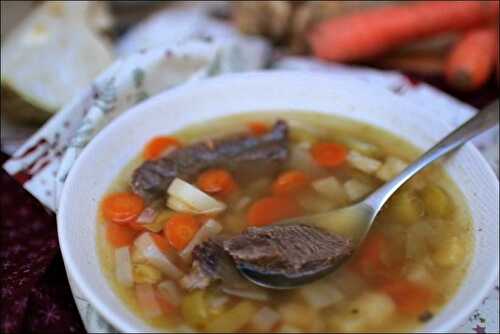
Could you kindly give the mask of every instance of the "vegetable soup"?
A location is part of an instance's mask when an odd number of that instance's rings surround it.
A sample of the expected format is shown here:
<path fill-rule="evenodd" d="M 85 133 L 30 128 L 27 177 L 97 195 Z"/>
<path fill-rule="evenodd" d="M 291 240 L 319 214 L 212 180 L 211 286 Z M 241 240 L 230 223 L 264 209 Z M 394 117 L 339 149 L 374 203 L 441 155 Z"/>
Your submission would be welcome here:
<path fill-rule="evenodd" d="M 460 192 L 438 164 L 432 165 L 414 177 L 393 196 L 380 213 L 367 237 L 358 249 L 353 249 L 350 240 L 305 227 L 291 231 L 279 231 L 273 223 L 288 218 L 325 212 L 356 203 L 396 175 L 418 156 L 418 150 L 402 140 L 369 125 L 317 113 L 278 113 L 236 115 L 191 126 L 176 133 L 152 138 L 138 157 L 127 166 L 113 182 L 101 202 L 97 241 L 102 268 L 115 292 L 134 313 L 159 330 L 225 332 L 241 331 L 312 332 L 414 331 L 434 317 L 454 295 L 465 275 L 473 247 L 471 219 Z M 270 290 L 256 286 L 242 278 L 235 269 L 235 263 L 246 259 L 266 270 L 300 275 L 302 270 L 316 270 L 330 248 L 346 263 L 341 268 L 317 281 L 294 290 Z M 314 237 L 336 247 L 325 247 L 318 252 L 303 251 Z M 271 245 L 268 237 L 270 233 L 283 239 Z M 293 268 L 284 266 L 286 261 L 294 262 Z"/>

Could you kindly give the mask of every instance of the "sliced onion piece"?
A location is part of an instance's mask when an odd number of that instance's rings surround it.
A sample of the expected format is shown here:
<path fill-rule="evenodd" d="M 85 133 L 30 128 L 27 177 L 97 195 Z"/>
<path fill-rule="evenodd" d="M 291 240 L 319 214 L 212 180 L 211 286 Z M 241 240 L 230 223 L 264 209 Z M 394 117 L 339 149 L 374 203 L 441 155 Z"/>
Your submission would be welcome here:
<path fill-rule="evenodd" d="M 179 255 L 184 261 L 189 262 L 191 258 L 192 251 L 197 245 L 216 235 L 221 232 L 223 228 L 221 224 L 214 220 L 210 219 L 203 225 L 200 228 L 192 239 L 179 254 Z"/>
<path fill-rule="evenodd" d="M 280 320 L 281 316 L 278 312 L 267 306 L 263 306 L 252 318 L 249 324 L 253 327 L 251 328 L 259 331 L 263 331 L 267 332 L 272 330 Z"/>
<path fill-rule="evenodd" d="M 149 263 L 155 266 L 159 269 L 166 275 L 173 279 L 180 279 L 184 274 L 173 262 L 173 261 L 166 256 L 156 245 L 154 241 L 148 232 L 146 232 L 141 235 L 134 241 L 134 245 L 137 249 Z"/>
<path fill-rule="evenodd" d="M 117 281 L 121 284 L 130 288 L 133 284 L 133 276 L 131 260 L 130 251 L 128 246 L 124 247 L 118 248 L 114 250 L 115 260 L 115 273 Z"/>
<path fill-rule="evenodd" d="M 161 315 L 162 313 L 161 308 L 155 296 L 154 287 L 150 284 L 136 284 L 135 289 L 136 296 L 138 303 L 139 307 L 147 318 L 153 318 Z"/>
<path fill-rule="evenodd" d="M 174 306 L 178 306 L 181 304 L 182 300 L 182 295 L 177 285 L 174 281 L 167 280 L 158 284 L 157 288 L 160 295 L 167 300 L 170 304 Z"/>
<path fill-rule="evenodd" d="M 187 204 L 187 205 L 200 213 L 218 213 L 223 211 L 227 208 L 225 204 L 208 195 L 193 185 L 178 178 L 176 178 L 171 184 L 166 192 L 172 197 L 174 197 L 183 202 Z"/>

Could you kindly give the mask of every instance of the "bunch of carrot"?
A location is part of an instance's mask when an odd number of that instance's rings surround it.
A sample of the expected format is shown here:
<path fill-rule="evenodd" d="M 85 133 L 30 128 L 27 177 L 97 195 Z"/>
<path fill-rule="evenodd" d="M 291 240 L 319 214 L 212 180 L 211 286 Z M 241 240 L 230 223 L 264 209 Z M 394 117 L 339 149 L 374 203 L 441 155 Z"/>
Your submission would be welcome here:
<path fill-rule="evenodd" d="M 445 75 L 448 82 L 457 89 L 466 90 L 476 89 L 486 82 L 494 71 L 496 64 L 498 76 L 498 27 L 499 1 L 426 1 L 394 6 L 380 7 L 346 16 L 332 18 L 314 27 L 308 37 L 308 41 L 315 56 L 324 59 L 342 62 L 351 62 L 371 59 L 408 43 L 450 32 L 460 32 L 464 35 L 454 46 L 445 60 Z"/>

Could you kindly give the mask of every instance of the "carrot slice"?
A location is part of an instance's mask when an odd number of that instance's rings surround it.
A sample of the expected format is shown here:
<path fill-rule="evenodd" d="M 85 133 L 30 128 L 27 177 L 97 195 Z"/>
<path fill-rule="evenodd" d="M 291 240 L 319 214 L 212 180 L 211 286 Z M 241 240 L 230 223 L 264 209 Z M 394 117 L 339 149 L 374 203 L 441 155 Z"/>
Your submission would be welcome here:
<path fill-rule="evenodd" d="M 296 193 L 301 190 L 305 188 L 308 184 L 309 180 L 307 176 L 304 172 L 297 170 L 292 170 L 280 174 L 272 186 L 272 190 L 275 195 L 288 195 Z"/>
<path fill-rule="evenodd" d="M 237 188 L 236 182 L 232 176 L 229 172 L 223 169 L 210 169 L 200 174 L 197 181 L 197 184 L 200 189 L 208 193 L 213 194 L 217 194 L 225 196 L 229 194 Z"/>
<path fill-rule="evenodd" d="M 357 255 L 353 263 L 353 269 L 361 274 L 365 276 L 369 276 L 380 272 L 385 268 L 381 260 L 381 255 L 383 250 L 387 248 L 387 242 L 385 238 L 382 233 L 375 232 L 368 235 L 366 239 L 361 245 Z"/>
<path fill-rule="evenodd" d="M 247 213 L 247 220 L 249 225 L 254 226 L 261 226 L 268 225 L 280 220 L 299 216 L 302 214 L 302 210 L 295 200 L 285 197 L 271 196 L 269 197 L 265 197 L 253 203 Z"/>
<path fill-rule="evenodd" d="M 165 236 L 169 242 L 171 246 L 178 250 L 182 250 L 191 240 L 194 236 L 198 230 L 200 226 L 199 222 L 195 218 L 195 217 L 189 214 L 175 214 L 169 219 L 167 224 L 164 230 Z"/>
<path fill-rule="evenodd" d="M 407 314 L 414 315 L 418 315 L 427 310 L 432 301 L 433 295 L 432 291 L 426 287 L 409 281 L 403 280 L 391 279 L 380 288 L 386 293 L 391 296 L 400 311 Z"/>
<path fill-rule="evenodd" d="M 128 223 L 133 221 L 141 213 L 144 208 L 144 202 L 142 198 L 134 194 L 130 193 L 116 193 L 106 196 L 102 203 L 102 211 L 104 218 L 110 221 L 117 223 Z"/>
<path fill-rule="evenodd" d="M 324 167 L 335 167 L 341 165 L 346 159 L 348 153 L 346 147 L 342 145 L 336 143 L 328 142 L 316 143 L 312 148 L 310 152 L 317 164 Z"/>
<path fill-rule="evenodd" d="M 136 221 L 132 221 L 128 223 L 128 225 L 129 227 L 136 231 L 142 231 L 147 230 L 143 224 L 137 223 Z"/>
<path fill-rule="evenodd" d="M 249 129 L 252 134 L 258 136 L 266 133 L 269 132 L 269 126 L 266 124 L 262 122 L 254 121 L 256 122 L 251 122 L 247 124 L 248 129 Z"/>
<path fill-rule="evenodd" d="M 169 243 L 165 237 L 157 233 L 150 233 L 150 234 L 154 241 L 157 247 L 161 250 L 165 252 L 168 252 L 171 248 L 170 244 Z"/>
<path fill-rule="evenodd" d="M 143 154 L 144 159 L 148 160 L 152 160 L 160 158 L 164 152 L 165 153 L 168 150 L 177 148 L 181 146 L 179 142 L 176 138 L 172 137 L 164 136 L 159 136 L 161 137 L 156 137 L 150 140 L 146 145 L 144 149 Z"/>
<path fill-rule="evenodd" d="M 126 225 L 122 225 L 111 222 L 108 222 L 106 226 L 106 237 L 111 245 L 118 248 L 130 245 L 134 240 L 137 234 L 137 232 Z"/>

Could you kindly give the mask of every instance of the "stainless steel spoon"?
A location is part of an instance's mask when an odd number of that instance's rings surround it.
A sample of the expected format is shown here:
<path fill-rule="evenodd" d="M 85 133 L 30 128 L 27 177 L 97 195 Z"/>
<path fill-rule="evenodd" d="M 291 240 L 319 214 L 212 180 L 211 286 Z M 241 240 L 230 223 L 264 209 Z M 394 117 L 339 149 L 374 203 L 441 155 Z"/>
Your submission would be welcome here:
<path fill-rule="evenodd" d="M 399 189 L 408 179 L 437 159 L 459 147 L 475 136 L 498 124 L 499 118 L 499 101 L 497 100 L 485 108 L 472 118 L 444 138 L 405 169 L 397 176 L 372 193 L 361 202 L 351 206 L 326 213 L 296 218 L 280 222 L 280 224 L 304 224 L 316 226 L 328 231 L 351 238 L 356 247 L 362 242 L 370 229 L 375 218 L 383 206 L 395 191 Z M 323 271 L 310 276 L 290 277 L 278 274 L 271 274 L 252 270 L 243 266 L 237 267 L 241 274 L 247 279 L 260 286 L 276 289 L 291 289 L 318 279 L 323 276 L 337 269 L 342 263 L 338 263 Z"/>

